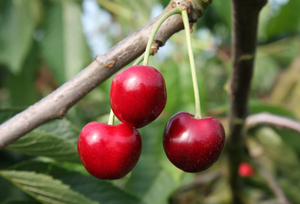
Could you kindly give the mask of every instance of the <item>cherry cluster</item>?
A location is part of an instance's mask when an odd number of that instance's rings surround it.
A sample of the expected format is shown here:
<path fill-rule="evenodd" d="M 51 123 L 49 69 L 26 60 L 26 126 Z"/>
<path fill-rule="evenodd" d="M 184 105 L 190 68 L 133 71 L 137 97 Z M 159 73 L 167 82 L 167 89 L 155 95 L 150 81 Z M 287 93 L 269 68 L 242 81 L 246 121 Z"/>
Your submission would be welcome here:
<path fill-rule="evenodd" d="M 195 96 L 196 114 L 194 115 L 184 112 L 180 112 L 171 117 L 165 127 L 163 135 L 163 147 L 168 158 L 176 167 L 186 172 L 200 172 L 212 166 L 218 159 L 222 152 L 225 142 L 225 134 L 223 126 L 217 119 L 209 117 L 205 118 L 201 118 L 200 102 L 195 71 L 195 65 L 192 52 L 187 11 L 179 7 L 177 7 L 165 15 L 155 27 L 153 32 L 150 36 L 144 58 L 144 65 L 134 65 L 118 73 L 114 78 L 111 85 L 110 98 L 110 102 L 112 110 L 109 124 L 94 122 L 87 124 L 81 131 L 78 142 L 78 149 L 79 155 L 83 164 L 89 173 L 98 178 L 103 179 L 117 179 L 121 178 L 130 172 L 134 167 L 138 161 L 142 150 L 142 140 L 140 134 L 137 129 L 146 126 L 157 118 L 166 106 L 167 96 L 165 81 L 163 75 L 156 69 L 148 65 L 148 60 L 150 49 L 154 36 L 162 22 L 171 15 L 178 13 L 182 13 L 184 25 L 186 30 L 194 89 Z M 114 114 L 122 123 L 115 126 L 113 123 Z"/>
<path fill-rule="evenodd" d="M 92 122 L 86 125 L 82 130 L 79 137 L 78 145 L 78 149 L 81 160 L 87 170 L 94 176 L 101 179 L 118 179 L 129 173 L 137 163 L 141 153 L 142 146 L 142 142 L 140 134 L 137 129 L 146 126 L 157 118 L 163 110 L 166 104 L 167 96 L 165 81 L 162 74 L 155 68 L 148 66 L 136 65 L 128 68 L 118 73 L 114 78 L 111 86 L 110 99 L 112 110 L 116 116 L 123 124 L 111 125 L 96 122 Z M 224 147 L 225 135 L 223 126 L 217 119 L 209 117 L 207 118 L 197 119 L 192 115 L 186 112 L 180 112 L 171 117 L 165 128 L 163 139 L 163 146 L 167 156 L 174 165 L 186 172 L 197 172 L 202 171 L 210 167 L 219 157 Z"/>
<path fill-rule="evenodd" d="M 124 176 L 130 172 L 136 164 L 140 156 L 142 147 L 142 142 L 140 134 L 136 128 L 144 127 L 153 121 L 158 117 L 165 107 L 167 99 L 166 87 L 164 78 L 158 70 L 149 66 L 136 65 L 128 68 L 118 73 L 114 78 L 111 85 L 110 99 L 112 111 L 115 115 L 122 123 L 118 125 L 110 125 L 102 123 L 94 122 L 87 124 L 82 130 L 79 137 L 78 145 L 78 149 L 81 160 L 87 170 L 94 176 L 101 179 L 118 179 Z"/>

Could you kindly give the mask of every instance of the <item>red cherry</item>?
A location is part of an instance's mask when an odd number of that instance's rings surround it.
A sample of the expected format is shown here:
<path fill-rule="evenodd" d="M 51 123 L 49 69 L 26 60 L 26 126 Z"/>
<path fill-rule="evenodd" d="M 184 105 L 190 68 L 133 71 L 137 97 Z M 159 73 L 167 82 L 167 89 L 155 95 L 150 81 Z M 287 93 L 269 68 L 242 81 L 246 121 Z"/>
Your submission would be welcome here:
<path fill-rule="evenodd" d="M 221 123 L 216 119 L 211 117 L 200 119 L 195 119 L 194 116 L 186 112 L 180 112 L 171 117 L 165 128 L 163 140 L 163 144 L 165 152 L 169 160 L 177 167 L 186 172 L 197 172 L 202 171 L 208 168 L 214 164 L 218 159 L 221 154 L 224 147 L 225 141 L 225 132 L 223 127 Z"/>
<path fill-rule="evenodd" d="M 243 163 L 240 163 L 238 170 L 239 175 L 242 177 L 251 177 L 254 173 L 254 171 L 251 165 L 245 162 L 241 162 Z"/>
<path fill-rule="evenodd" d="M 131 171 L 136 164 L 140 156 L 142 147 L 142 142 L 140 134 L 135 128 L 131 128 L 123 124 L 115 125 L 108 125 L 103 123 L 91 122 L 83 128 L 80 134 L 78 142 L 78 149 L 79 155 L 83 164 L 89 173 L 98 178 L 103 179 L 118 179 L 123 177 Z"/>
<path fill-rule="evenodd" d="M 163 110 L 166 104 L 167 93 L 166 92 L 166 87 L 164 79 L 161 73 L 156 69 L 150 66 L 146 66 L 136 65 L 137 66 L 132 66 L 118 73 L 114 78 L 112 82 L 110 96 L 110 100 L 112 109 L 117 118 L 123 123 L 129 126 L 139 128 L 144 126 L 150 123 L 158 117 Z"/>

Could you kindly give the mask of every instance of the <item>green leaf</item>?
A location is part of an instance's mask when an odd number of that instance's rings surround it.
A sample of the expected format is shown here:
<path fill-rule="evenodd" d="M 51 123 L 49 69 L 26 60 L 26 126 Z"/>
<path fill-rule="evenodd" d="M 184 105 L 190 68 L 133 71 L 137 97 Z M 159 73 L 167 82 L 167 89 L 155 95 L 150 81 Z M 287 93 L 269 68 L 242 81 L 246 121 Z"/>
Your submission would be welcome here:
<path fill-rule="evenodd" d="M 31 47 L 25 59 L 20 72 L 15 74 L 11 74 L 8 79 L 9 81 L 8 86 L 10 93 L 9 101 L 11 106 L 16 107 L 27 107 L 34 103 L 40 99 L 40 95 L 36 86 L 36 76 L 37 70 L 40 66 L 40 59 L 39 54 L 38 43 L 35 42 Z"/>
<path fill-rule="evenodd" d="M 130 178 L 128 182 L 125 187 L 125 188 L 138 195 L 142 200 L 144 202 L 148 204 L 157 203 L 167 203 L 169 197 L 174 190 L 178 188 L 182 185 L 182 181 L 176 182 L 163 168 L 162 169 L 155 158 L 148 156 L 142 156 L 136 166 L 133 170 Z"/>
<path fill-rule="evenodd" d="M 174 182 L 174 180 L 168 175 L 166 171 L 160 171 L 155 178 L 152 183 L 152 184 L 145 195 L 144 194 L 143 200 L 144 202 L 149 204 L 156 203 L 167 203 L 168 201 L 168 199 L 172 192 L 179 187 L 178 183 Z"/>
<path fill-rule="evenodd" d="M 53 163 L 48 163 L 35 160 L 32 160 L 10 167 L 11 170 L 26 171 L 34 171 L 41 174 L 47 174 L 51 175 L 54 179 L 61 180 L 64 184 L 69 185 L 71 189 L 80 193 L 92 200 L 97 201 L 101 203 L 108 204 L 116 204 L 120 203 L 125 204 L 138 204 L 142 202 L 139 199 L 133 195 L 113 185 L 110 181 L 102 180 L 97 179 L 91 176 L 86 176 L 81 174 L 77 172 L 67 170 Z"/>
<path fill-rule="evenodd" d="M 281 7 L 281 8 L 278 14 L 270 20 L 269 24 L 267 28 L 268 37 L 271 38 L 284 34 L 289 34 L 297 32 L 299 26 L 300 20 L 299 7 L 300 9 L 300 1 L 298 0 L 289 0 L 288 3 Z"/>
<path fill-rule="evenodd" d="M 58 161 L 80 162 L 77 150 L 77 145 L 74 143 L 63 138 L 59 135 L 52 134 L 44 131 L 38 130 L 34 130 L 6 147 L 6 149 L 30 155 L 41 156 L 49 157 Z"/>
<path fill-rule="evenodd" d="M 275 128 L 275 131 L 281 136 L 282 140 L 296 151 L 299 156 L 300 154 L 300 144 L 299 133 L 289 129 L 283 129 Z"/>
<path fill-rule="evenodd" d="M 270 113 L 287 117 L 294 119 L 295 119 L 295 116 L 291 111 L 284 107 L 279 105 L 272 104 L 266 103 L 256 100 L 250 100 L 250 104 L 249 104 L 251 112 L 251 114 L 259 113 L 262 112 L 266 112 Z"/>
<path fill-rule="evenodd" d="M 228 28 L 229 31 L 231 28 L 231 2 L 229 1 L 214 1 L 211 5 L 216 11 L 217 14 L 220 15 L 220 18 L 225 24 Z"/>
<path fill-rule="evenodd" d="M 0 107 L 0 124 L 1 124 L 15 115 L 22 111 L 24 109 L 16 108 L 4 108 Z"/>
<path fill-rule="evenodd" d="M 78 137 L 80 133 L 80 129 L 76 127 L 76 126 L 66 119 L 62 119 L 60 120 L 54 120 L 44 124 L 38 127 L 37 130 L 45 131 L 46 132 L 62 137 L 62 138 L 71 142 L 77 144 Z"/>
<path fill-rule="evenodd" d="M 158 173 L 162 170 L 159 164 L 153 157 L 149 156 L 144 156 L 142 155 L 139 160 L 139 161 L 131 173 L 131 176 L 128 181 L 125 187 L 127 189 L 132 192 L 133 192 L 140 197 L 142 197 L 147 194 L 147 192 L 155 181 L 155 178 L 160 174 Z"/>
<path fill-rule="evenodd" d="M 6 149 L 18 152 L 25 154 L 37 156 L 43 156 L 51 158 L 57 160 L 57 161 L 80 162 L 77 149 L 77 142 L 80 130 L 72 124 L 66 119 L 60 120 L 54 120 L 42 125 L 37 128 L 6 147 Z M 0 108 L 0 123 L 5 121 L 12 117 L 16 114 L 20 112 L 20 109 L 15 108 Z"/>
<path fill-rule="evenodd" d="M 300 174 L 300 172 L 299 171 L 295 171 L 295 169 L 300 169 L 300 164 L 299 164 L 297 155 L 293 148 L 285 143 L 284 142 L 281 136 L 276 133 L 272 128 L 266 127 L 262 127 L 255 131 L 255 135 L 258 142 L 262 145 L 266 159 L 270 160 L 277 168 L 285 172 L 286 177 L 288 177 L 294 180 L 295 179 L 299 178 Z"/>
<path fill-rule="evenodd" d="M 33 33 L 38 19 L 40 18 L 37 14 L 37 8 L 39 7 L 40 1 L 38 0 L 27 1 L 19 0 L 12 0 L 4 6 L 7 8 L 5 9 L 1 19 L 0 26 L 0 61 L 8 67 L 11 72 L 16 73 L 20 72 L 21 68 L 28 53 L 30 46 L 33 41 Z"/>
<path fill-rule="evenodd" d="M 80 18 L 81 16 L 81 5 L 72 1 L 59 1 L 50 6 L 46 17 L 45 30 L 45 36 L 42 42 L 42 51 L 43 55 L 53 71 L 55 75 L 56 80 L 61 84 L 68 80 L 74 76 L 90 62 L 90 58 L 84 35 Z"/>
<path fill-rule="evenodd" d="M 254 90 L 261 93 L 269 93 L 276 79 L 278 74 L 279 66 L 276 62 L 274 58 L 266 56 L 264 57 L 260 57 L 255 60 L 255 70 L 252 82 L 252 90 Z"/>
<path fill-rule="evenodd" d="M 0 204 L 37 204 L 41 203 L 35 200 L 8 200 L 6 201 L 5 201 L 1 203 Z"/>
<path fill-rule="evenodd" d="M 42 203 L 56 203 L 67 204 L 72 203 L 77 204 L 94 204 L 98 202 L 94 202 L 80 194 L 70 189 L 70 187 L 64 184 L 59 180 L 54 179 L 48 175 L 33 173 L 35 172 L 19 171 L 9 171 L 0 171 L 0 175 L 10 181 L 15 185 Z"/>

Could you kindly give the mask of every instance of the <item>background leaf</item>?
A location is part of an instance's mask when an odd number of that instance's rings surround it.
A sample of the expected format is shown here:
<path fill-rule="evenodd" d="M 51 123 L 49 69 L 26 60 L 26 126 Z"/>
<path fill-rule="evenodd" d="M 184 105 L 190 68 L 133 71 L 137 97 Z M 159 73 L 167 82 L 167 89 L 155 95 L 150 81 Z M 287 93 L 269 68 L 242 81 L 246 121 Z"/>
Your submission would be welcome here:
<path fill-rule="evenodd" d="M 36 0 L 28 1 L 13 0 L 11 1 L 7 1 L 3 6 L 5 9 L 2 10 L 3 12 L 1 16 L 0 29 L 0 60 L 3 64 L 7 65 L 8 69 L 13 73 L 19 73 L 23 64 L 28 51 L 33 40 L 32 36 L 39 18 L 40 1 Z"/>
<path fill-rule="evenodd" d="M 299 31 L 300 16 L 299 15 L 300 1 L 296 0 L 290 0 L 284 5 L 283 5 L 276 15 L 272 18 L 271 17 L 270 22 L 267 28 L 268 37 L 271 38 L 275 38 L 273 37 L 278 36 L 286 34 L 293 34 Z"/>
<path fill-rule="evenodd" d="M 19 171 L 0 171 L 0 176 L 1 176 L 11 181 L 15 185 L 42 203 L 69 203 L 80 204 L 84 203 L 89 204 L 96 204 L 96 202 L 93 202 L 82 195 L 70 189 L 70 187 L 64 184 L 60 181 L 53 178 L 47 175 L 37 174 L 33 172 Z"/>
<path fill-rule="evenodd" d="M 7 201 L 1 202 L 0 204 L 38 204 L 41 203 L 35 200 L 9 200 Z"/>
<path fill-rule="evenodd" d="M 16 141 L 7 146 L 6 149 L 18 152 L 25 154 L 39 156 L 43 156 L 51 158 L 59 161 L 80 162 L 77 150 L 77 146 L 76 144 L 64 139 L 60 136 L 49 133 L 39 130 L 34 130 Z"/>
<path fill-rule="evenodd" d="M 64 1 L 60 3 L 54 3 L 48 10 L 45 27 L 45 36 L 42 41 L 42 51 L 43 55 L 54 73 L 56 80 L 61 84 L 74 76 L 91 61 L 82 28 L 82 25 L 80 20 L 81 12 L 80 4 L 73 1 Z"/>
<path fill-rule="evenodd" d="M 80 173 L 68 170 L 61 167 L 53 163 L 48 163 L 36 160 L 37 161 L 30 161 L 22 163 L 9 168 L 20 171 L 33 171 L 40 174 L 46 174 L 51 175 L 54 179 L 61 180 L 65 184 L 69 186 L 73 190 L 82 194 L 88 198 L 94 201 L 99 201 L 100 203 L 111 204 L 123 203 L 126 204 L 137 204 L 141 203 L 139 199 L 126 191 L 116 187 L 111 182 L 97 179 L 91 176 L 85 176 Z"/>

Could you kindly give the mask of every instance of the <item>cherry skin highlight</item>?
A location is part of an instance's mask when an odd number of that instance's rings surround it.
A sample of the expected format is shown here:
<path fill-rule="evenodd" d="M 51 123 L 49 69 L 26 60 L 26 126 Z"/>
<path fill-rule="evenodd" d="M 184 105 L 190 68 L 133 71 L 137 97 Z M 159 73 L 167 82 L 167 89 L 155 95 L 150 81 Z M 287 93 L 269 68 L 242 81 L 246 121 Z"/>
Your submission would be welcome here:
<path fill-rule="evenodd" d="M 112 109 L 117 118 L 123 123 L 131 127 L 140 128 L 150 123 L 156 119 L 160 114 L 163 110 L 166 104 L 167 97 L 165 81 L 161 73 L 156 69 L 152 67 L 148 66 L 136 65 L 137 66 L 132 66 L 118 73 L 114 78 L 111 85 L 110 100 Z"/>
<path fill-rule="evenodd" d="M 83 128 L 80 134 L 78 142 L 78 153 L 83 164 L 90 174 L 100 179 L 109 179 L 109 180 L 122 178 L 132 170 L 138 161 L 142 150 L 142 141 L 139 132 L 134 128 L 129 127 L 123 124 L 115 125 L 108 125 L 103 123 L 91 122 Z"/>
<path fill-rule="evenodd" d="M 195 119 L 194 116 L 186 112 L 179 112 L 170 118 L 165 128 L 163 139 L 163 146 L 166 154 L 169 160 L 177 167 L 182 170 L 186 172 L 199 172 L 204 170 L 208 168 L 214 164 L 218 159 L 221 154 L 225 144 L 225 133 L 224 129 L 222 125 L 217 119 L 209 117 L 200 119 Z"/>

